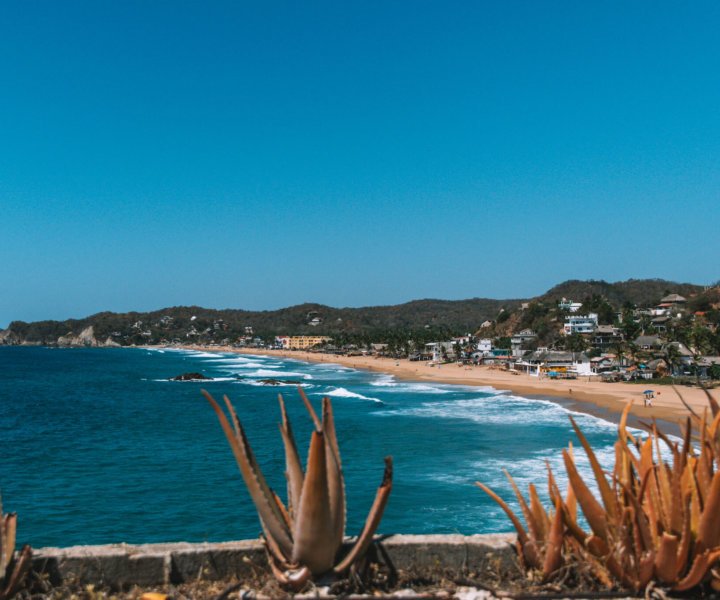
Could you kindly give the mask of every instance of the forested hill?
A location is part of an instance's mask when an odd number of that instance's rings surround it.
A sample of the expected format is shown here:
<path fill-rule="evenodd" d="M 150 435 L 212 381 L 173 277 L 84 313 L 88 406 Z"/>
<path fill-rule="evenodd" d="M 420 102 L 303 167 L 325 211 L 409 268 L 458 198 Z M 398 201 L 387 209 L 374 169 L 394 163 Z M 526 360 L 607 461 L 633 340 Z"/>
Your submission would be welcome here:
<path fill-rule="evenodd" d="M 677 293 L 689 297 L 702 292 L 702 286 L 657 280 L 630 280 L 611 284 L 603 281 L 568 281 L 535 298 L 502 300 L 478 298 L 454 301 L 426 299 L 413 301 L 399 305 L 356 308 L 335 308 L 317 304 L 304 304 L 273 311 L 218 310 L 199 307 L 173 307 L 150 312 L 111 313 L 103 312 L 85 318 L 62 321 L 12 322 L 6 331 L 0 331 L 0 344 L 14 344 L 29 343 L 71 345 L 120 344 L 147 344 L 177 341 L 183 343 L 233 343 L 240 337 L 250 335 L 268 339 L 275 335 L 330 335 L 339 339 L 361 335 L 382 337 L 390 331 L 414 332 L 423 331 L 439 335 L 454 335 L 476 331 L 483 321 L 495 319 L 502 309 L 509 312 L 518 309 L 521 303 L 533 300 L 554 301 L 563 297 L 578 301 L 594 295 L 604 296 L 612 306 L 619 307 L 626 303 L 648 306 L 656 303 L 667 293 Z"/>
<path fill-rule="evenodd" d="M 618 308 L 625 304 L 632 304 L 640 307 L 651 306 L 658 303 L 661 298 L 670 294 L 675 293 L 688 298 L 703 291 L 704 287 L 695 284 L 670 282 L 662 279 L 630 279 L 622 282 L 610 283 L 600 280 L 568 280 L 552 288 L 536 300 L 549 301 L 562 298 L 572 299 L 574 301 L 581 302 L 586 298 L 594 296 L 604 297 L 613 307 Z"/>

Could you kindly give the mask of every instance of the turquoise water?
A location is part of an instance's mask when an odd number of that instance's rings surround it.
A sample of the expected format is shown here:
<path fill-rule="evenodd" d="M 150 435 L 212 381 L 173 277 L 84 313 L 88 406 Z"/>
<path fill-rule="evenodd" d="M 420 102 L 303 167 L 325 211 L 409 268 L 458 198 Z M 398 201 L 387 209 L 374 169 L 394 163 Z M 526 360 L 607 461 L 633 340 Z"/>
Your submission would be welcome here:
<path fill-rule="evenodd" d="M 235 405 L 262 468 L 273 487 L 285 497 L 284 460 L 278 427 L 277 392 L 284 393 L 302 456 L 306 453 L 311 426 L 294 386 L 280 388 L 259 385 L 259 378 L 299 379 L 317 405 L 324 394 L 333 398 L 348 495 L 348 535 L 360 530 L 383 473 L 383 456 L 393 455 L 395 467 L 394 489 L 380 529 L 385 533 L 479 533 L 511 530 L 505 515 L 472 483 L 480 478 L 509 500 L 511 492 L 500 470 L 507 467 L 524 489 L 531 480 L 546 489 L 545 460 L 549 460 L 563 488 L 561 449 L 574 439 L 565 408 L 552 402 L 528 399 L 494 389 L 400 381 L 385 375 L 354 370 L 331 364 L 309 364 L 294 360 L 185 351 L 130 349 L 59 349 L 0 346 L 0 484 L 5 510 L 19 512 L 18 542 L 40 547 L 119 542 L 214 541 L 257 537 L 259 523 L 217 419 L 199 391 L 204 386 L 218 398 L 227 393 Z M 583 414 L 577 418 L 603 461 L 610 461 L 616 428 L 611 423 Z M 219 379 L 208 383 L 170 382 L 169 377 L 194 370 Z M 579 456 L 581 470 L 589 471 L 586 462 Z"/>

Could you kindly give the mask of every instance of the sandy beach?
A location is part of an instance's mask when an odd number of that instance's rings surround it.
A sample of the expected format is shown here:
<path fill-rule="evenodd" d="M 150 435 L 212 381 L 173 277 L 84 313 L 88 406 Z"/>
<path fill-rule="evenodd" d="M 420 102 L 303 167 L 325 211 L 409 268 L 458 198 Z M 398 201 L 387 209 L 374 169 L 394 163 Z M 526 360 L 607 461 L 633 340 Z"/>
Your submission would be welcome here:
<path fill-rule="evenodd" d="M 574 409 L 616 418 L 629 401 L 633 402 L 631 413 L 640 419 L 648 421 L 654 418 L 666 422 L 682 423 L 690 413 L 680 399 L 677 392 L 667 385 L 656 386 L 650 381 L 643 384 L 613 383 L 590 381 L 586 378 L 559 381 L 506 371 L 486 366 L 460 366 L 456 364 L 448 364 L 432 366 L 426 362 L 415 362 L 379 357 L 354 356 L 350 357 L 308 352 L 255 349 L 241 349 L 229 347 L 196 347 L 197 350 L 273 356 L 310 362 L 334 363 L 349 367 L 385 373 L 406 380 L 478 386 L 491 386 L 499 390 L 507 390 L 526 397 L 540 397 L 562 399 L 564 405 L 575 405 Z M 678 389 L 683 398 L 699 415 L 709 405 L 705 392 L 697 387 L 683 387 Z M 656 392 L 651 406 L 643 406 L 643 391 L 651 388 Z M 717 390 L 711 392 L 714 398 L 720 401 Z"/>

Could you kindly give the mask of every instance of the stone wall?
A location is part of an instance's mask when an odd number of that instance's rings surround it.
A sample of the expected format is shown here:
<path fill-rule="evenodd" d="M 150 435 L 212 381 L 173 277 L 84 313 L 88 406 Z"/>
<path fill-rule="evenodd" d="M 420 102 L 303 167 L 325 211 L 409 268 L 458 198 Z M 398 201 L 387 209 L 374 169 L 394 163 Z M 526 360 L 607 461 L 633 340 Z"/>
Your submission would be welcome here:
<path fill-rule="evenodd" d="M 42 548 L 34 551 L 34 567 L 36 571 L 47 574 L 52 584 L 71 583 L 104 585 L 116 588 L 126 588 L 133 585 L 146 586 L 182 583 L 199 579 L 216 580 L 237 576 L 241 579 L 254 573 L 268 570 L 265 552 L 259 540 L 194 544 L 178 543 L 134 545 L 120 544 L 101 546 L 80 546 L 65 548 Z M 515 535 L 503 534 L 469 536 L 455 535 L 395 535 L 377 538 L 381 554 L 399 570 L 412 569 L 416 571 L 441 569 L 460 574 L 468 568 L 478 570 L 489 564 L 504 563 L 509 567 L 516 558 L 512 543 Z"/>

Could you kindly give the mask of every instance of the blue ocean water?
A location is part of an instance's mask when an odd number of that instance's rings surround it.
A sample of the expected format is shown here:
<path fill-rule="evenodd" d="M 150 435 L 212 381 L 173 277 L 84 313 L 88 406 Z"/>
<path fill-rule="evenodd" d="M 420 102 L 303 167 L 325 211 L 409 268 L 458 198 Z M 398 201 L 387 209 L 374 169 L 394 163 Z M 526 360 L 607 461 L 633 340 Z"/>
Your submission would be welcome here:
<path fill-rule="evenodd" d="M 525 491 L 529 481 L 546 490 L 546 460 L 565 487 L 561 451 L 574 437 L 565 408 L 550 401 L 528 399 L 495 389 L 401 381 L 387 375 L 350 369 L 333 364 L 313 364 L 267 357 L 172 350 L 118 349 L 57 349 L 33 347 L 0 347 L 0 486 L 5 510 L 19 512 L 18 542 L 40 547 L 120 542 L 215 541 L 256 537 L 261 528 L 217 419 L 199 391 L 203 386 L 219 399 L 226 393 L 233 401 L 263 471 L 273 487 L 285 498 L 284 459 L 279 431 L 278 391 L 284 394 L 301 454 L 305 457 L 311 424 L 294 386 L 270 387 L 259 384 L 265 378 L 299 380 L 317 407 L 325 394 L 333 399 L 348 499 L 348 535 L 359 532 L 383 474 L 383 456 L 392 454 L 395 467 L 394 489 L 380 529 L 383 533 L 486 533 L 512 530 L 505 515 L 473 482 L 481 479 L 509 501 L 512 495 L 501 469 L 507 468 Z M 616 425 L 581 413 L 576 418 L 607 467 L 611 464 Z M 169 377 L 196 370 L 217 379 L 211 382 L 170 382 Z M 581 471 L 590 472 L 583 455 L 575 452 Z"/>

